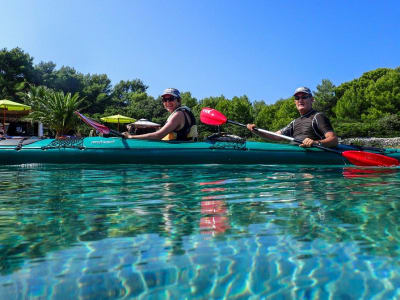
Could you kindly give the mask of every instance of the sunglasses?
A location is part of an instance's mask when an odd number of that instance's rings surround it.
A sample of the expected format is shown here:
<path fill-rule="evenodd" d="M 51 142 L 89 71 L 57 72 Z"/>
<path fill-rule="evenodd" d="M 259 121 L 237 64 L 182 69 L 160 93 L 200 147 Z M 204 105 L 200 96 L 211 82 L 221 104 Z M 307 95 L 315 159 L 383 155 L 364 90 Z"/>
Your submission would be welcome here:
<path fill-rule="evenodd" d="M 307 96 L 294 96 L 295 100 L 301 100 L 299 99 L 304 100 L 305 100 L 311 97 L 310 95 L 305 95 Z"/>
<path fill-rule="evenodd" d="M 169 97 L 167 98 L 162 98 L 162 101 L 163 103 L 168 102 L 172 102 L 176 100 L 178 98 L 174 97 Z"/>

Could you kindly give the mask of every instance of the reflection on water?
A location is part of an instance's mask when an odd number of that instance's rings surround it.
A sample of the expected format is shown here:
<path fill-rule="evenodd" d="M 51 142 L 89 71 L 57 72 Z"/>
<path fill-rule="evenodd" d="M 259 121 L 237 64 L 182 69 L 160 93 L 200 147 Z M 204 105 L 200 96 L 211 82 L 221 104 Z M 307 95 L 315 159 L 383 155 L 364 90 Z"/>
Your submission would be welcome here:
<path fill-rule="evenodd" d="M 394 174 L 398 172 L 398 170 L 393 168 L 366 168 L 346 167 L 344 168 L 343 169 L 343 173 L 344 177 L 348 178 L 361 177 L 379 177 L 384 174 Z"/>
<path fill-rule="evenodd" d="M 149 297 L 178 299 L 191 298 L 255 297 L 341 299 L 400 298 L 397 282 L 400 280 L 399 251 L 400 233 L 399 229 L 400 181 L 399 169 L 383 169 L 287 166 L 146 166 L 50 166 L 29 165 L 3 167 L 0 171 L 0 297 L 29 298 L 80 298 L 91 299 Z"/>

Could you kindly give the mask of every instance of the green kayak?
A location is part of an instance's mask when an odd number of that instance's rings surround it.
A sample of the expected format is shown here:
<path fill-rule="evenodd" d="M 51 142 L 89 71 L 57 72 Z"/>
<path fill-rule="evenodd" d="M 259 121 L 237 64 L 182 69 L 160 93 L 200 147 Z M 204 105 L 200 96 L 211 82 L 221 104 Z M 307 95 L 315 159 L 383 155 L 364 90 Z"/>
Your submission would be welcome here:
<path fill-rule="evenodd" d="M 201 142 L 174 142 L 125 139 L 117 137 L 91 137 L 76 139 L 37 139 L 33 138 L 23 139 L 9 139 L 0 141 L 0 164 L 7 164 L 54 163 L 58 164 L 62 163 L 71 164 L 77 163 L 100 164 L 269 164 L 336 165 L 351 164 L 340 153 L 340 151 L 353 150 L 360 150 L 352 146 L 341 145 L 336 149 L 339 153 L 328 152 L 317 148 L 303 148 L 290 144 L 246 141 L 240 138 L 225 136 L 226 137 L 211 138 Z M 400 149 L 368 149 L 369 152 L 376 153 L 400 160 Z"/>

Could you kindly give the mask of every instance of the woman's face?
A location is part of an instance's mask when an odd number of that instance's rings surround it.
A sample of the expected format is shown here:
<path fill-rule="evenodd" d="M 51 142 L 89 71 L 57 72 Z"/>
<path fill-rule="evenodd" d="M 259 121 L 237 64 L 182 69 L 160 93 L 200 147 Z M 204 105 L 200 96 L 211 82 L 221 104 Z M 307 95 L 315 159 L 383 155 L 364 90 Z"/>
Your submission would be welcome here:
<path fill-rule="evenodd" d="M 166 109 L 171 113 L 174 111 L 179 107 L 180 103 L 177 98 L 171 95 L 165 95 L 162 97 L 162 101 L 165 109 Z"/>

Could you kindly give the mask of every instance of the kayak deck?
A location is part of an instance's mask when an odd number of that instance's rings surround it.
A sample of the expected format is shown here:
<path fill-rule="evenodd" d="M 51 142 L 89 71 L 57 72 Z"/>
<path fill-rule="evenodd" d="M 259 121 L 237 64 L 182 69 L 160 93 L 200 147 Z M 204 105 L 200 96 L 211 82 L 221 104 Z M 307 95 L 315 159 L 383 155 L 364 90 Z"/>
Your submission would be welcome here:
<path fill-rule="evenodd" d="M 337 165 L 350 164 L 340 154 L 328 152 L 315 148 L 301 148 L 296 145 L 261 142 L 254 142 L 242 140 L 225 141 L 213 140 L 208 140 L 201 142 L 194 142 L 158 141 L 96 137 L 59 140 L 51 139 L 29 139 L 12 141 L 8 140 L 0 140 L 0 164 L 52 163 L 127 164 L 312 164 Z M 384 149 L 382 154 L 400 159 L 400 153 L 398 149 Z"/>

